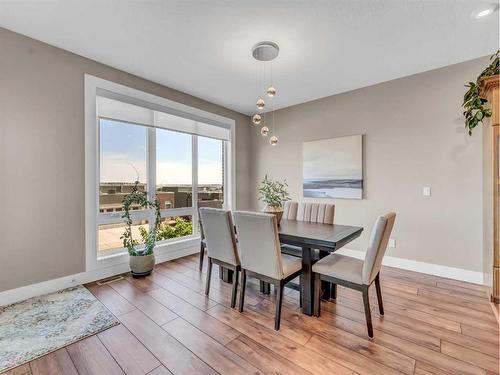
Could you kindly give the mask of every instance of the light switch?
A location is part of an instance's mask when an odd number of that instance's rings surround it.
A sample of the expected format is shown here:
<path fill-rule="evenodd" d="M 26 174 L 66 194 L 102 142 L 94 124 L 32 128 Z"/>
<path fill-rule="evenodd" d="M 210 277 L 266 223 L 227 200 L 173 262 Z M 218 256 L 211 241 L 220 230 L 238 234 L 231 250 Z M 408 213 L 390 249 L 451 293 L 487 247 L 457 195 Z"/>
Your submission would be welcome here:
<path fill-rule="evenodd" d="M 388 244 L 389 248 L 395 248 L 396 246 L 396 240 L 394 238 L 390 238 Z"/>
<path fill-rule="evenodd" d="M 431 196 L 431 187 L 423 187 L 423 196 Z"/>

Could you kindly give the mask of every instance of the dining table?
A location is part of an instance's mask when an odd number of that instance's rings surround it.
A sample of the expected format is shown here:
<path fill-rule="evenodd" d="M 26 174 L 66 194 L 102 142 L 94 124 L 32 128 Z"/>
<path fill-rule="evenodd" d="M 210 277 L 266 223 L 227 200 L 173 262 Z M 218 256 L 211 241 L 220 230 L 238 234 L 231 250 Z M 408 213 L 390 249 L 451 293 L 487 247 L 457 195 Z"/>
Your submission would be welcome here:
<path fill-rule="evenodd" d="M 302 268 L 301 283 L 302 309 L 303 313 L 310 316 L 314 314 L 314 297 L 315 279 L 312 270 L 313 264 L 321 258 L 341 248 L 361 235 L 364 227 L 336 224 L 328 224 L 294 220 L 282 219 L 278 227 L 279 241 L 283 244 L 293 246 L 301 250 Z M 223 268 L 221 274 L 221 278 L 227 282 L 232 282 L 232 271 Z M 330 299 L 329 283 L 322 283 L 323 294 L 322 299 Z M 266 287 L 261 285 L 261 289 L 264 293 L 269 292 L 269 286 Z"/>

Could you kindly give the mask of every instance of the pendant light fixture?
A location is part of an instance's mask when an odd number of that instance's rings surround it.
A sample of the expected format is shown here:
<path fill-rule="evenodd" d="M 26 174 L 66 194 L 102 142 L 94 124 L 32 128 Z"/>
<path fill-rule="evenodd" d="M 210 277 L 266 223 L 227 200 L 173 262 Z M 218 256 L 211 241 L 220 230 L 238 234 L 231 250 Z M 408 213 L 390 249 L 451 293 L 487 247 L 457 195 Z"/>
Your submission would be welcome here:
<path fill-rule="evenodd" d="M 256 103 L 256 107 L 260 110 L 261 110 L 265 107 L 265 103 L 263 99 L 259 98 Z"/>
<path fill-rule="evenodd" d="M 260 114 L 256 114 L 252 117 L 252 121 L 254 125 L 259 125 L 262 121 L 262 116 Z"/>
<path fill-rule="evenodd" d="M 273 86 L 269 86 L 266 92 L 269 98 L 270 96 L 271 98 L 275 96 L 276 94 L 276 90 Z"/>
<path fill-rule="evenodd" d="M 256 87 L 257 100 L 256 101 L 256 109 L 259 111 L 263 111 L 266 107 L 270 107 L 272 111 L 272 135 L 269 140 L 270 144 L 274 146 L 278 143 L 278 139 L 276 135 L 276 128 L 274 115 L 275 107 L 275 99 L 277 91 L 273 84 L 272 61 L 279 55 L 279 47 L 275 42 L 265 41 L 256 44 L 252 49 L 252 55 L 257 62 Z M 270 132 L 269 125 L 266 121 L 266 113 L 255 113 L 252 117 L 252 123 L 255 125 L 262 125 L 260 132 L 263 137 L 268 136 Z M 264 94 L 270 99 L 267 104 L 262 97 Z M 263 82 L 260 79 L 260 73 L 264 67 Z M 270 72 L 269 77 L 266 77 L 266 68 L 270 67 Z"/>

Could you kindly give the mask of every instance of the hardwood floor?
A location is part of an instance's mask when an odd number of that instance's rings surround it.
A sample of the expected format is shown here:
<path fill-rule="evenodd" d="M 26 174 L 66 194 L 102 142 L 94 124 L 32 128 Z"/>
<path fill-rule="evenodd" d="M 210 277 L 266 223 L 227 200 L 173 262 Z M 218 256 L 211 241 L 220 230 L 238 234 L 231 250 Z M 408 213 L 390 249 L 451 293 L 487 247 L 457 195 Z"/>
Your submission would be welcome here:
<path fill-rule="evenodd" d="M 297 291 L 287 289 L 284 299 L 280 332 L 274 331 L 274 295 L 260 295 L 258 281 L 249 279 L 244 314 L 230 308 L 231 286 L 218 279 L 218 267 L 214 267 L 209 299 L 204 296 L 205 274 L 199 274 L 197 255 L 158 265 L 151 277 L 136 280 L 127 275 L 124 280 L 101 286 L 94 283 L 86 286 L 123 323 L 10 371 L 8 375 L 21 374 L 136 374 L 140 375 L 187 374 L 395 374 L 499 374 L 499 326 L 484 287 L 448 279 L 385 267 L 381 271 L 385 316 L 379 316 L 375 290 L 370 290 L 374 336 L 371 341 L 367 336 L 361 293 L 338 286 L 337 302 L 324 302 L 320 319 L 301 314 Z"/>

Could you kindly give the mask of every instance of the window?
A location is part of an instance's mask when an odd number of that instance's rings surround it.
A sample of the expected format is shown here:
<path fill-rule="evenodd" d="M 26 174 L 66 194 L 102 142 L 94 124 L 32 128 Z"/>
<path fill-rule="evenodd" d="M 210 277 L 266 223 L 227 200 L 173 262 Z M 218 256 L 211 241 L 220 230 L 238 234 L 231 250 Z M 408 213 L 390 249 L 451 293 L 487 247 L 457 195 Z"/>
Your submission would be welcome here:
<path fill-rule="evenodd" d="M 156 195 L 159 200 L 162 209 L 175 208 L 192 207 L 192 183 L 193 179 L 192 172 L 192 135 L 161 129 L 156 129 Z"/>
<path fill-rule="evenodd" d="M 205 137 L 198 137 L 198 207 L 209 207 L 222 208 L 224 201 L 224 150 L 225 146 L 224 141 Z"/>
<path fill-rule="evenodd" d="M 103 119 L 102 118 L 99 122 L 100 136 L 99 134 L 100 144 L 100 158 L 99 209 L 99 213 L 117 212 L 121 211 L 122 205 L 122 200 L 125 195 L 131 192 L 135 181 L 139 181 L 138 187 L 140 191 L 147 191 L 147 128 L 122 122 Z"/>
<path fill-rule="evenodd" d="M 122 199 L 135 187 L 160 201 L 161 221 L 157 248 L 166 251 L 180 241 L 190 241 L 199 240 L 198 226 L 193 224 L 198 218 L 197 208 L 201 206 L 222 207 L 231 207 L 233 185 L 230 171 L 234 164 L 228 156 L 232 154 L 231 145 L 233 121 L 93 77 L 86 76 L 85 106 L 86 110 L 86 220 L 87 268 L 95 269 L 109 265 L 111 260 L 126 253 L 121 238 L 124 228 L 122 213 Z M 135 239 L 142 243 L 142 236 L 153 228 L 155 218 L 153 210 L 134 207 L 131 214 L 133 222 L 132 232 Z"/>

